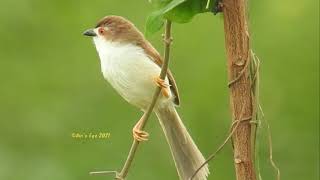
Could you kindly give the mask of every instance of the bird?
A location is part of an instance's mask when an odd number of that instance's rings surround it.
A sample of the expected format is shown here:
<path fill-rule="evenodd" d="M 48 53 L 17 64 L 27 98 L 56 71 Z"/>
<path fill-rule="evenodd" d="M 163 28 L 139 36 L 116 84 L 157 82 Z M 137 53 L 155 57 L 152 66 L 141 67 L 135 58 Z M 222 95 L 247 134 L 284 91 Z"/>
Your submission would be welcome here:
<path fill-rule="evenodd" d="M 133 23 L 123 17 L 114 15 L 109 15 L 98 21 L 97 25 L 93 28 L 86 30 L 82 35 L 92 37 L 100 60 L 101 70 L 104 77 L 119 94 L 129 103 L 145 112 L 151 103 L 154 91 L 158 87 L 162 88 L 157 102 L 153 110 L 158 118 L 169 146 L 177 171 L 180 180 L 188 180 L 193 174 L 206 160 L 192 139 L 175 108 L 180 105 L 180 98 L 177 86 L 174 78 L 169 68 L 164 81 L 159 77 L 163 60 L 160 54 L 144 36 Z M 149 134 L 145 131 L 140 130 L 141 122 L 141 118 L 132 129 L 133 138 L 140 142 L 148 140 Z M 193 179 L 196 180 L 206 180 L 209 173 L 208 166 L 206 164 L 197 174 Z"/>

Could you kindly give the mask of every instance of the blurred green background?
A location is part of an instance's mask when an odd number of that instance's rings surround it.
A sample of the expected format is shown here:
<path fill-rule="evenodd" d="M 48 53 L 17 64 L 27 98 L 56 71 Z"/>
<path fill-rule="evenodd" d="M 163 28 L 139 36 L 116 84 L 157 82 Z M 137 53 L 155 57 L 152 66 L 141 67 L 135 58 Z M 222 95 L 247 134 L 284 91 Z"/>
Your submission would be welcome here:
<path fill-rule="evenodd" d="M 84 30 L 95 25 L 96 21 L 106 15 L 114 14 L 126 17 L 143 30 L 147 15 L 153 10 L 146 0 L 133 1 L 105 0 L 84 1 L 68 0 L 21 0 L 15 1 L 1 0 L 0 15 L 0 180 L 93 180 L 112 179 L 112 176 L 88 176 L 89 171 L 119 169 L 125 160 L 132 141 L 131 129 L 142 113 L 124 101 L 102 77 L 98 57 L 91 40 L 81 35 Z M 261 60 L 261 102 L 265 115 L 271 126 L 273 141 L 274 158 L 281 170 L 282 179 L 299 180 L 317 180 L 319 175 L 319 1 L 313 0 L 302 1 L 296 0 L 270 1 L 250 1 L 250 28 L 252 40 L 252 47 Z M 180 90 L 182 104 L 178 111 L 204 155 L 211 154 L 226 137 L 230 124 L 223 26 L 222 15 L 203 14 L 196 16 L 189 24 L 173 24 L 174 43 L 172 49 L 172 60 L 170 65 Z M 151 135 L 150 140 L 140 147 L 129 175 L 128 179 L 149 179 L 154 180 L 177 179 L 174 164 L 169 153 L 169 149 L 155 116 L 149 122 L 147 130 Z M 233 180 L 234 176 L 231 145 L 229 144 L 210 165 L 211 173 L 209 179 Z M 274 179 L 275 175 L 268 160 L 268 150 L 265 127 L 262 127 L 260 142 L 260 156 L 261 175 L 264 180 Z M 110 132 L 110 139 L 80 140 L 72 138 L 71 133 L 84 133 Z M 161 32 L 148 39 L 162 52 Z"/>

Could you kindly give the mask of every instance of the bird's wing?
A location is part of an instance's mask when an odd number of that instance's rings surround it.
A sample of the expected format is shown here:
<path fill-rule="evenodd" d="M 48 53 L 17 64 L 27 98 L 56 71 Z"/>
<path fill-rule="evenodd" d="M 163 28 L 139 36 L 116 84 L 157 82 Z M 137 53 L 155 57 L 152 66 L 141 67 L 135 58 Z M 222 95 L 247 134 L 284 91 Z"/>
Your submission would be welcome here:
<path fill-rule="evenodd" d="M 163 63 L 162 57 L 160 55 L 154 47 L 148 42 L 141 44 L 145 52 L 150 58 L 152 60 L 158 65 L 161 67 Z M 169 81 L 170 86 L 170 90 L 171 90 L 175 97 L 174 99 L 174 103 L 177 105 L 180 105 L 180 99 L 178 89 L 176 83 L 172 74 L 169 68 L 167 72 L 167 77 Z"/>

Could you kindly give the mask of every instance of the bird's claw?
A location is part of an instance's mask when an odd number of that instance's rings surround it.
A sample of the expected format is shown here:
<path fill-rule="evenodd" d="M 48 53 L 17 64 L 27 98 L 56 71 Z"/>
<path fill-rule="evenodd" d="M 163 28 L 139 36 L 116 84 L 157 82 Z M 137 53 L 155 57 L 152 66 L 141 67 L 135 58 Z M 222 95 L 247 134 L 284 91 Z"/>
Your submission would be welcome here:
<path fill-rule="evenodd" d="M 161 90 L 161 91 L 165 98 L 166 97 L 170 97 L 170 88 L 169 90 L 170 84 L 166 83 L 165 80 L 161 79 L 158 75 L 158 77 L 155 77 L 154 80 L 155 84 L 162 89 Z"/>
<path fill-rule="evenodd" d="M 143 141 L 147 141 L 149 136 L 149 135 L 150 134 L 145 131 L 143 131 L 136 127 L 134 127 L 132 131 L 133 133 L 133 138 L 138 141 L 140 142 Z"/>
<path fill-rule="evenodd" d="M 169 84 L 164 81 L 166 80 L 164 80 L 159 77 L 155 77 L 154 80 L 155 83 L 158 87 L 166 89 L 167 88 L 170 86 Z"/>

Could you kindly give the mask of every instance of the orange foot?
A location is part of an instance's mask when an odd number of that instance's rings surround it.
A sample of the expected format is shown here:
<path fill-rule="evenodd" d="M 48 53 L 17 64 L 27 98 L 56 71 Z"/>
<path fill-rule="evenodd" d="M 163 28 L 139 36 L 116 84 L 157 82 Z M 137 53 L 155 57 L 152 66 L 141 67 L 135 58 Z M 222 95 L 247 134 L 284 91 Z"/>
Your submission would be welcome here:
<path fill-rule="evenodd" d="M 154 80 L 155 84 L 162 89 L 161 90 L 161 91 L 163 95 L 164 96 L 168 98 L 169 97 L 170 89 L 169 87 L 171 86 L 164 81 L 166 80 L 164 80 L 159 77 L 155 77 Z"/>
<path fill-rule="evenodd" d="M 144 131 L 140 130 L 141 126 L 141 120 L 139 120 L 133 128 L 132 133 L 133 131 L 133 138 L 137 141 L 141 142 L 143 141 L 147 141 L 149 136 L 149 133 L 148 133 Z"/>

